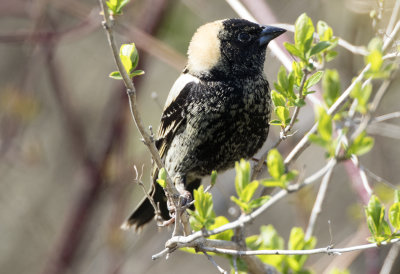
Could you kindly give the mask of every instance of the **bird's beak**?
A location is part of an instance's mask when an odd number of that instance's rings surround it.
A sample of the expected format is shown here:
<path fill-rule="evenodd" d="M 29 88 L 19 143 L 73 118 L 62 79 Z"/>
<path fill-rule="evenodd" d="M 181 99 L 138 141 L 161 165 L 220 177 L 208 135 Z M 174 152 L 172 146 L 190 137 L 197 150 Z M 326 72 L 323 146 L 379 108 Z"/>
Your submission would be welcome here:
<path fill-rule="evenodd" d="M 272 40 L 284 33 L 286 30 L 281 28 L 269 26 L 264 26 L 264 27 L 260 35 L 259 42 L 260 46 L 262 46 L 266 45 Z"/>

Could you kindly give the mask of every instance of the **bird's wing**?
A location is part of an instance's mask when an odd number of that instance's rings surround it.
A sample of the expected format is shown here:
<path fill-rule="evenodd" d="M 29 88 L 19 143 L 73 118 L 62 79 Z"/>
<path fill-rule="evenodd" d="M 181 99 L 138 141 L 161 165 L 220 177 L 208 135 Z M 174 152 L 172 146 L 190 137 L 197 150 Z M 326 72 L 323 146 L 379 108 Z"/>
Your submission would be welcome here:
<path fill-rule="evenodd" d="M 160 127 L 159 127 L 157 135 L 156 146 L 158 148 L 161 159 L 165 154 L 179 126 L 185 123 L 186 110 L 185 106 L 187 103 L 187 97 L 194 85 L 196 85 L 199 83 L 199 79 L 189 74 L 181 74 L 172 87 L 166 101 L 161 119 Z"/>

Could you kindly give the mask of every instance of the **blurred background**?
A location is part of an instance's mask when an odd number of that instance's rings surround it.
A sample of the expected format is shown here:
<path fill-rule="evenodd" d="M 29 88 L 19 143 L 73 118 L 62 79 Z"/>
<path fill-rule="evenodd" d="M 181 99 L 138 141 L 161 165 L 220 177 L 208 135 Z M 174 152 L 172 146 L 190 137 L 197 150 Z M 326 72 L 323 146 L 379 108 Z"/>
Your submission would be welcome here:
<path fill-rule="evenodd" d="M 135 182 L 134 164 L 142 172 L 144 183 L 149 186 L 150 158 L 130 117 L 127 98 L 122 83 L 107 77 L 116 68 L 101 23 L 97 0 L 0 0 L 0 233 L 2 241 L 0 248 L 0 273 L 189 273 L 218 273 L 205 256 L 174 252 L 169 259 L 150 260 L 152 255 L 162 250 L 171 233 L 169 229 L 158 230 L 153 222 L 139 234 L 120 230 L 119 226 L 143 197 L 143 191 Z M 135 79 L 140 108 L 145 124 L 157 129 L 162 107 L 171 86 L 185 65 L 187 45 L 196 28 L 206 22 L 229 17 L 238 17 L 225 1 L 201 0 L 131 0 L 117 20 L 115 28 L 118 43 L 136 42 L 140 54 L 139 68 L 147 73 Z M 366 45 L 375 33 L 369 14 L 382 1 L 364 0 L 248 0 L 243 1 L 260 22 L 265 24 L 280 23 L 293 24 L 301 13 L 305 12 L 315 21 L 324 20 L 333 28 L 334 34 L 356 45 Z M 360 181 L 349 175 L 354 172 L 340 164 L 335 170 L 315 231 L 320 248 L 332 243 L 337 247 L 367 243 L 368 233 L 363 210 L 366 201 Z M 388 183 L 398 184 L 400 122 L 395 119 L 374 132 L 376 144 L 371 153 L 361 157 L 362 164 L 382 178 L 369 179 L 376 192 L 384 202 L 392 199 Z M 248 234 L 257 233 L 261 224 L 272 224 L 286 240 L 293 225 L 306 228 L 319 184 L 303 189 L 276 204 L 248 228 Z M 307 265 L 317 273 L 327 272 L 332 266 L 350 269 L 351 273 L 379 273 L 390 246 L 367 251 L 348 253 L 339 257 L 317 255 L 310 257 Z M 235 216 L 229 197 L 234 194 L 233 171 L 220 175 L 213 191 L 216 212 L 233 220 Z M 363 58 L 338 47 L 339 57 L 327 66 L 339 70 L 343 90 L 363 66 Z M 295 128 L 298 132 L 278 147 L 285 156 L 314 122 L 313 108 L 308 106 L 303 109 Z M 306 176 L 322 167 L 325 161 L 323 151 L 312 146 L 296 162 L 295 167 Z M 399 111 L 399 79 L 394 79 L 376 115 Z M 266 70 L 270 83 L 274 82 L 280 65 L 277 59 L 268 52 Z M 396 0 L 383 1 L 381 27 L 386 25 Z M 278 139 L 280 129 L 273 127 L 264 150 Z M 222 266 L 229 269 L 226 259 L 216 259 Z M 278 43 L 292 39 L 292 34 L 288 33 Z M 391 273 L 399 273 L 397 265 Z"/>

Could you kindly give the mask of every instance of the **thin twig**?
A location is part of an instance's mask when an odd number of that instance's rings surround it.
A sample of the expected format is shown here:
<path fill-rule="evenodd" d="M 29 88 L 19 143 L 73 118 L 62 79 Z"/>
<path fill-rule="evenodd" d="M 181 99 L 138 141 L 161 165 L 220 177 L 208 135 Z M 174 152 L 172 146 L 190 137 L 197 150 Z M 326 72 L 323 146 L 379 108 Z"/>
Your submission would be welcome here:
<path fill-rule="evenodd" d="M 387 256 L 381 269 L 380 274 L 390 274 L 393 268 L 395 262 L 398 257 L 400 250 L 400 245 L 398 244 L 394 244 L 391 248 Z M 396 1 L 399 2 L 400 2 L 400 1 Z"/>
<path fill-rule="evenodd" d="M 354 246 L 343 248 L 331 248 L 330 246 L 326 247 L 307 250 L 254 250 L 246 251 L 226 249 L 210 247 L 202 247 L 202 249 L 211 252 L 219 253 L 227 255 L 238 256 L 243 256 L 266 255 L 306 255 L 321 254 L 336 255 L 340 255 L 344 253 L 356 251 L 360 250 L 364 250 L 373 248 L 377 248 L 381 246 L 385 246 L 391 244 L 398 243 L 400 240 L 398 237 L 397 239 L 393 239 L 389 241 L 385 241 L 380 243 L 379 245 L 375 243 Z"/>
<path fill-rule="evenodd" d="M 322 180 L 312 211 L 310 216 L 309 223 L 306 230 L 305 239 L 309 240 L 313 234 L 313 233 L 317 218 L 321 211 L 323 201 L 324 201 L 328 186 L 328 185 L 330 181 L 333 170 L 336 165 L 337 164 L 330 166 L 330 168 L 325 174 Z M 337 139 L 338 141 L 335 149 L 335 153 L 334 157 L 337 158 L 339 154 L 342 144 L 342 142 L 345 137 L 343 130 L 339 130 L 339 135 Z"/>
<path fill-rule="evenodd" d="M 400 56 L 400 52 L 399 51 L 395 51 L 397 52 L 389 53 L 387 54 L 382 57 L 383 60 L 391 59 L 396 58 Z"/>
<path fill-rule="evenodd" d="M 107 8 L 104 7 L 103 0 L 99 0 L 99 2 L 103 15 L 104 20 L 103 25 L 106 32 L 109 44 L 112 50 L 113 56 L 124 83 L 126 87 L 129 100 L 129 104 L 132 117 L 140 133 L 144 140 L 145 145 L 147 146 L 156 164 L 159 169 L 163 168 L 163 164 L 157 149 L 155 146 L 154 142 L 149 134 L 146 130 L 137 107 L 136 90 L 134 85 L 123 65 L 120 58 L 112 29 L 114 21 L 112 21 Z M 178 193 L 169 177 L 167 177 L 167 181 L 169 190 L 173 193 Z"/>
<path fill-rule="evenodd" d="M 143 172 L 143 165 L 142 168 L 142 172 L 140 176 L 139 177 L 138 171 L 136 166 L 135 164 L 134 168 L 136 175 L 135 182 L 141 187 L 147 198 L 150 202 L 154 210 L 155 214 L 157 220 L 162 220 L 161 213 L 159 208 L 153 198 L 148 192 L 145 187 L 141 179 Z M 125 229 L 125 223 L 124 223 L 121 228 L 124 229 Z"/>
<path fill-rule="evenodd" d="M 212 264 L 217 268 L 220 273 L 227 274 L 228 272 L 223 269 L 223 268 L 219 266 L 213 258 L 213 257 L 208 254 L 207 252 L 203 251 L 203 253 Z"/>
<path fill-rule="evenodd" d="M 358 167 L 361 180 L 365 190 L 368 194 L 370 197 L 373 193 L 373 191 L 369 184 L 367 176 L 363 167 L 364 166 L 361 166 L 358 158 L 356 155 L 352 155 L 351 159 L 354 165 Z"/>
<path fill-rule="evenodd" d="M 368 52 L 364 46 L 357 46 L 352 44 L 345 40 L 341 38 L 338 38 L 338 45 L 349 51 L 354 54 L 365 56 L 368 55 Z M 294 33 L 295 32 L 295 28 L 294 25 L 290 24 L 279 24 L 280 27 L 284 28 L 289 31 Z M 316 33 L 314 33 L 314 37 L 317 38 L 318 38 L 318 34 Z"/>
<path fill-rule="evenodd" d="M 383 47 L 383 51 L 387 50 L 392 43 L 395 37 L 400 30 L 400 21 L 397 21 L 397 22 L 393 30 L 384 41 Z"/>
<path fill-rule="evenodd" d="M 386 33 L 391 33 L 393 30 L 394 25 L 397 19 L 400 9 L 400 2 L 399 0 L 395 0 L 395 4 L 393 8 L 392 14 L 386 29 Z"/>
<path fill-rule="evenodd" d="M 329 181 L 330 181 L 334 166 L 332 166 L 324 176 L 321 183 L 317 197 L 312 210 L 308 226 L 306 231 L 305 238 L 306 241 L 310 239 L 313 234 L 313 233 L 317 218 L 321 211 L 323 201 L 324 201 L 328 186 Z"/>
<path fill-rule="evenodd" d="M 364 117 L 359 126 L 354 132 L 351 137 L 352 141 L 355 138 L 365 130 L 370 122 L 372 118 L 372 116 L 378 107 L 384 95 L 392 82 L 391 79 L 385 79 L 379 88 L 370 106 L 368 114 Z"/>
<path fill-rule="evenodd" d="M 386 114 L 373 118 L 371 122 L 373 123 L 377 123 L 382 122 L 387 120 L 396 118 L 400 118 L 400 111 L 395 112 Z"/>
<path fill-rule="evenodd" d="M 394 184 L 383 178 L 371 171 L 371 170 L 360 164 L 360 165 L 363 169 L 368 175 L 368 176 L 372 178 L 378 182 L 381 182 L 385 184 L 391 188 L 394 189 L 399 189 L 398 184 Z"/>

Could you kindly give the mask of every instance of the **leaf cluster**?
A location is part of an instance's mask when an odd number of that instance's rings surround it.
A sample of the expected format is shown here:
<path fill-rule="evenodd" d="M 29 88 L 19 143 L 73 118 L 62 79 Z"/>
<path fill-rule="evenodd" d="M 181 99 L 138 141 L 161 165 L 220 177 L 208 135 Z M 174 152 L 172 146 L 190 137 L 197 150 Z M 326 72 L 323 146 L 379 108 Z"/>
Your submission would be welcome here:
<path fill-rule="evenodd" d="M 308 257 L 307 255 L 258 255 L 261 261 L 276 268 L 281 273 L 312 273 L 304 268 L 304 265 Z M 261 226 L 259 235 L 250 236 L 246 238 L 246 244 L 250 250 L 281 250 L 285 248 L 285 244 L 283 239 L 277 232 L 271 224 L 267 226 Z M 303 229 L 299 227 L 293 227 L 286 247 L 290 250 L 305 250 L 314 248 L 316 244 L 316 238 L 312 237 L 306 241 Z"/>
<path fill-rule="evenodd" d="M 122 9 L 131 1 L 129 0 L 109 0 L 105 2 L 108 7 L 110 14 L 115 15 L 121 15 L 122 13 Z"/>
<path fill-rule="evenodd" d="M 296 170 L 286 171 L 283 159 L 281 155 L 277 149 L 272 149 L 268 152 L 267 161 L 267 165 L 269 173 L 272 178 L 261 180 L 261 184 L 267 187 L 275 187 L 286 188 L 292 180 L 296 177 L 298 173 Z"/>
<path fill-rule="evenodd" d="M 281 67 L 278 74 L 278 78 L 274 85 L 275 90 L 270 93 L 275 107 L 274 111 L 277 119 L 271 121 L 270 124 L 281 126 L 282 129 L 286 128 L 291 122 L 290 113 L 290 108 L 295 107 L 302 107 L 306 104 L 305 99 L 307 95 L 316 92 L 310 89 L 319 82 L 323 76 L 323 71 L 315 71 L 315 63 L 321 63 L 332 60 L 337 54 L 332 50 L 337 44 L 337 38 L 334 38 L 332 29 L 324 22 L 320 21 L 317 25 L 318 35 L 314 35 L 315 29 L 311 19 L 305 14 L 302 14 L 296 21 L 295 25 L 294 44 L 288 43 L 284 44 L 289 53 L 298 58 L 298 61 L 292 62 L 292 71 L 287 73 L 284 67 Z"/>
<path fill-rule="evenodd" d="M 130 78 L 144 74 L 144 70 L 135 70 L 138 64 L 139 60 L 139 56 L 135 43 L 132 43 L 128 44 L 124 44 L 120 47 L 120 51 L 119 56 L 124 67 Z M 109 77 L 114 78 L 112 79 L 122 80 L 122 76 L 119 71 L 115 71 L 110 73 Z"/>
<path fill-rule="evenodd" d="M 388 213 L 388 217 L 386 217 L 386 212 L 385 207 L 379 199 L 379 198 L 374 195 L 372 195 L 367 206 L 365 208 L 365 213 L 368 227 L 372 235 L 372 236 L 367 239 L 371 242 L 379 244 L 384 241 L 389 241 L 392 239 L 400 238 L 400 191 L 395 189 L 394 194 L 394 203 L 390 207 Z"/>
<path fill-rule="evenodd" d="M 365 58 L 365 63 L 370 65 L 370 70 L 366 73 L 366 77 L 374 79 L 378 79 L 387 78 L 390 76 L 392 71 L 396 68 L 396 64 L 393 63 L 385 64 L 383 58 L 384 54 L 383 49 L 383 40 L 379 37 L 375 37 L 368 43 L 368 54 Z"/>
<path fill-rule="evenodd" d="M 236 162 L 235 167 L 236 172 L 235 185 L 236 192 L 238 197 L 231 196 L 231 200 L 239 206 L 243 213 L 249 214 L 254 208 L 259 207 L 269 200 L 270 196 L 264 196 L 254 199 L 253 198 L 256 191 L 259 186 L 259 182 L 256 180 L 251 182 L 251 168 L 250 163 L 242 159 L 240 162 Z"/>

